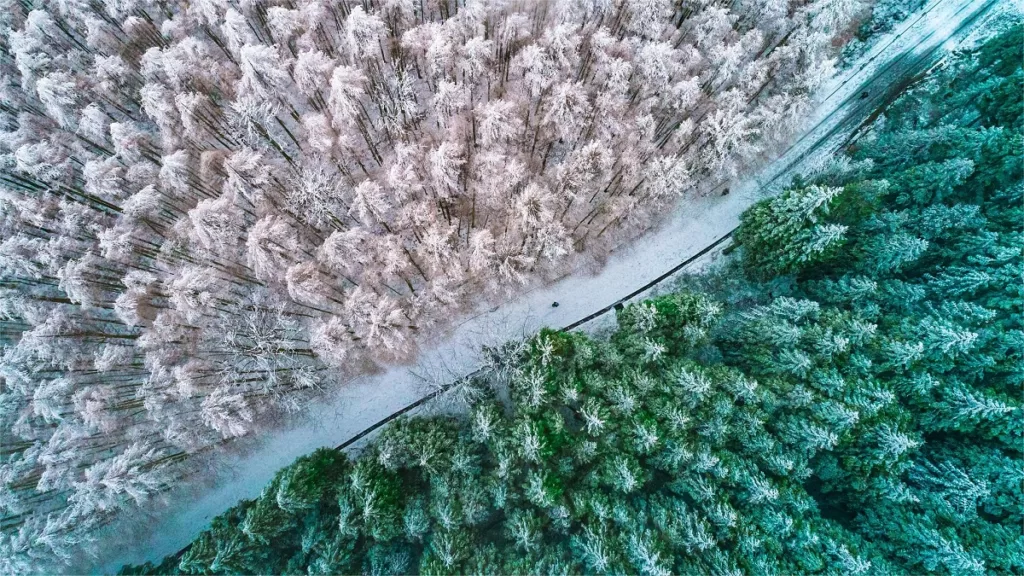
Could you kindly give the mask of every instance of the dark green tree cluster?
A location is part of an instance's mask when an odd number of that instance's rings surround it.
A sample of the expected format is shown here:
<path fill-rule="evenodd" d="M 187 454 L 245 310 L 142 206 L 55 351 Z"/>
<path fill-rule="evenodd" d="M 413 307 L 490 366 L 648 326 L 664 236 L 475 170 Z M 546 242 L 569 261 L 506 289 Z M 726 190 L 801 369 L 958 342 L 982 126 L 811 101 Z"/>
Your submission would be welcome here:
<path fill-rule="evenodd" d="M 787 417 L 793 430 L 817 428 L 832 446 L 812 459 L 814 474 L 808 486 L 826 513 L 870 542 L 874 552 L 908 573 L 939 572 L 954 574 L 1024 572 L 1024 459 L 1024 412 L 1021 401 L 1024 390 L 1024 193 L 1022 121 L 1022 28 L 1018 26 L 986 43 L 979 51 L 962 55 L 901 98 L 887 113 L 885 123 L 856 145 L 845 170 L 757 205 L 745 214 L 739 236 L 746 274 L 758 278 L 793 274 L 792 294 L 743 313 L 727 324 L 718 343 L 726 361 L 772 389 L 805 396 L 817 415 Z"/>
<path fill-rule="evenodd" d="M 749 209 L 737 234 L 742 272 L 756 288 L 743 295 L 679 292 L 629 306 L 618 312 L 619 329 L 607 340 L 545 330 L 529 341 L 504 386 L 492 385 L 463 415 L 398 420 L 355 459 L 323 449 L 282 470 L 257 500 L 243 502 L 219 518 L 180 556 L 123 570 L 127 573 L 484 574 L 626 573 L 651 574 L 971 574 L 1024 572 L 1024 408 L 1024 263 L 1021 82 L 1023 30 L 1019 26 L 934 72 L 889 109 L 884 120 L 850 150 L 848 163 Z"/>
<path fill-rule="evenodd" d="M 476 403 L 464 418 L 427 418 L 398 421 L 352 463 L 334 451 L 321 450 L 280 472 L 259 498 L 232 509 L 196 540 L 182 557 L 140 571 L 197 573 L 424 574 L 675 573 L 734 572 L 791 574 L 833 567 L 856 573 L 870 564 L 836 522 L 822 518 L 804 486 L 809 452 L 766 423 L 797 406 L 730 367 L 701 365 L 686 356 L 708 340 L 709 330 L 721 314 L 718 306 L 702 295 L 678 294 L 627 307 L 619 316 L 623 327 L 609 342 L 546 330 L 532 340 L 509 385 L 505 404 L 494 397 Z"/>

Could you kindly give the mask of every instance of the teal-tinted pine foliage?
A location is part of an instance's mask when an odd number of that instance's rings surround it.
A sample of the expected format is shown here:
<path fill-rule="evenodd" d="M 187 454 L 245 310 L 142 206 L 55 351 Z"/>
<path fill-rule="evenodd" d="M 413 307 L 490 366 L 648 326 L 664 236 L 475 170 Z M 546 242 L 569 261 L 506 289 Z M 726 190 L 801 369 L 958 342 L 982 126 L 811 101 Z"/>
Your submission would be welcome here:
<path fill-rule="evenodd" d="M 502 393 L 487 395 L 462 416 L 402 420 L 392 425 L 354 462 L 333 451 L 321 450 L 282 470 L 257 500 L 244 502 L 215 520 L 182 556 L 124 570 L 128 573 L 487 574 L 616 573 L 669 574 L 971 574 L 1024 572 L 1024 437 L 1024 286 L 1021 75 L 1020 26 L 935 72 L 887 111 L 886 121 L 855 145 L 847 170 L 822 176 L 748 210 L 739 235 L 743 270 L 751 280 L 789 288 L 781 297 L 765 290 L 756 304 L 732 309 L 717 302 L 736 300 L 681 292 L 626 307 L 618 315 L 619 329 L 609 340 L 545 331 L 532 339 Z"/>
<path fill-rule="evenodd" d="M 768 422 L 799 406 L 728 366 L 703 366 L 686 358 L 687 352 L 708 340 L 706 329 L 720 315 L 717 306 L 704 296 L 677 294 L 625 308 L 620 317 L 629 328 L 608 342 L 546 330 L 533 340 L 510 383 L 508 405 L 491 398 L 478 402 L 464 418 L 407 419 L 391 425 L 354 463 L 323 449 L 281 471 L 258 499 L 244 503 L 218 519 L 179 560 L 142 571 L 198 573 L 472 573 L 511 574 L 605 572 L 658 574 L 727 571 L 786 574 L 813 571 L 829 566 L 867 566 L 858 544 L 832 520 L 823 519 L 804 485 L 810 452 Z"/>
<path fill-rule="evenodd" d="M 909 93 L 887 112 L 886 122 L 852 150 L 852 178 L 825 178 L 837 193 L 819 203 L 793 232 L 781 226 L 814 185 L 761 203 L 744 215 L 742 238 L 746 271 L 766 277 L 765 270 L 796 275 L 794 293 L 744 313 L 728 325 L 719 344 L 728 363 L 763 382 L 774 377 L 806 396 L 817 414 L 810 419 L 798 414 L 788 426 L 809 445 L 825 445 L 824 430 L 836 434 L 835 443 L 812 458 L 813 479 L 807 484 L 825 513 L 870 542 L 869 549 L 903 571 L 959 574 L 1024 572 L 1024 541 L 1022 537 L 1024 414 L 1020 406 L 1024 382 L 1024 266 L 1024 207 L 1021 62 L 1022 30 L 1019 26 L 971 54 L 962 55 Z M 773 241 L 783 235 L 800 239 L 829 225 L 846 231 L 836 250 L 817 252 L 806 242 Z"/>

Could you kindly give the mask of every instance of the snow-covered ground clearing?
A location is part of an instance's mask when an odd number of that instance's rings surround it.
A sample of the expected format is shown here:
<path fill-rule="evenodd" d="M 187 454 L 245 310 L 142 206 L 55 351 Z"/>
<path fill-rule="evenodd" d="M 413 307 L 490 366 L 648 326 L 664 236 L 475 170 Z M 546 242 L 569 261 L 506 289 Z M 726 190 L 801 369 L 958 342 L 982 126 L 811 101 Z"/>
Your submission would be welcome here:
<path fill-rule="evenodd" d="M 880 42 L 856 64 L 823 89 L 809 128 L 781 157 L 749 180 L 712 187 L 706 196 L 688 201 L 657 230 L 618 250 L 597 275 L 572 274 L 555 283 L 529 291 L 513 301 L 464 319 L 413 367 L 396 367 L 379 374 L 359 378 L 340 387 L 335 394 L 308 407 L 294 425 L 266 434 L 260 443 L 240 454 L 218 457 L 210 462 L 211 474 L 204 489 L 197 483 L 167 496 L 170 506 L 154 510 L 150 516 L 111 526 L 99 543 L 102 555 L 95 569 L 111 572 L 124 562 L 138 562 L 171 553 L 187 543 L 214 517 L 242 498 L 255 496 L 277 469 L 317 447 L 336 445 L 424 394 L 424 379 L 445 379 L 474 369 L 478 346 L 531 332 L 541 325 L 564 326 L 610 304 L 641 287 L 734 228 L 742 211 L 757 199 L 778 190 L 794 172 L 809 172 L 826 160 L 879 102 L 929 64 L 937 50 L 954 46 L 997 2 L 958 0 L 935 0 Z M 727 185 L 732 192 L 724 197 L 717 193 Z"/>

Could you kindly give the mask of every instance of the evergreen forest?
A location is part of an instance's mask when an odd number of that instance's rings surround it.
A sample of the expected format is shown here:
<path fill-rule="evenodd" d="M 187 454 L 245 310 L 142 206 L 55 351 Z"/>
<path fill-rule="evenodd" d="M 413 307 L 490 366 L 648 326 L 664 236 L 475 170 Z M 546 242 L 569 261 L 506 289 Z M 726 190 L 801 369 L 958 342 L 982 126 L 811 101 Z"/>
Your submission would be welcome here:
<path fill-rule="evenodd" d="M 582 574 L 1024 574 L 1024 412 L 1024 290 L 1022 286 L 1024 113 L 1022 106 L 1024 26 L 1017 24 L 972 50 L 958 53 L 914 84 L 851 142 L 841 157 L 819 173 L 799 178 L 783 194 L 762 200 L 745 212 L 729 262 L 718 271 L 683 281 L 675 290 L 617 311 L 617 328 L 605 337 L 550 330 L 487 352 L 496 359 L 490 372 L 462 385 L 466 410 L 452 414 L 408 418 L 391 423 L 357 456 L 322 448 L 280 471 L 258 498 L 242 502 L 216 519 L 186 549 L 157 563 L 124 567 L 122 574 Z"/>

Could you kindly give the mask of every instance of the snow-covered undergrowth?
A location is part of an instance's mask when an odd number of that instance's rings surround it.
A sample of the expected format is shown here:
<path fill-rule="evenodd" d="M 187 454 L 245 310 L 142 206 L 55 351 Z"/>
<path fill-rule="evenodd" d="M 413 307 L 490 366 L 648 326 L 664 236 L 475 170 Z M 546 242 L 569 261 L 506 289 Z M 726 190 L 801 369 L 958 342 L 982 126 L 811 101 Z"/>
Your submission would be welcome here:
<path fill-rule="evenodd" d="M 509 294 L 587 259 L 600 260 L 614 245 L 647 229 L 699 183 L 726 177 L 773 150 L 798 126 L 812 89 L 831 74 L 836 45 L 864 6 L 848 0 L 736 2 L 729 9 L 714 3 L 669 1 L 429 2 L 222 1 L 17 3 L 5 0 L 0 19 L 0 407 L 3 440 L 0 557 L 12 571 L 67 555 L 110 516 L 163 490 L 188 470 L 189 456 L 251 432 L 263 413 L 298 406 L 307 390 L 330 386 L 338 376 L 413 357 L 419 341 L 453 317 L 452 312 L 485 295 Z"/>

